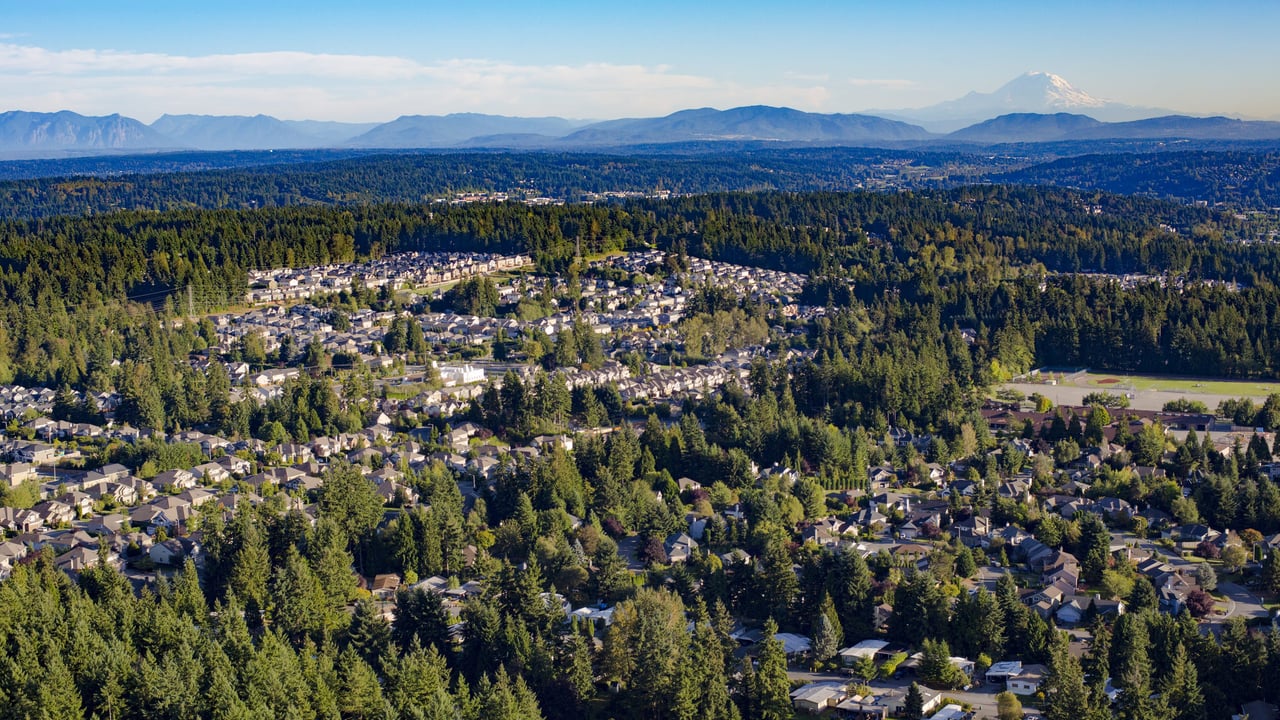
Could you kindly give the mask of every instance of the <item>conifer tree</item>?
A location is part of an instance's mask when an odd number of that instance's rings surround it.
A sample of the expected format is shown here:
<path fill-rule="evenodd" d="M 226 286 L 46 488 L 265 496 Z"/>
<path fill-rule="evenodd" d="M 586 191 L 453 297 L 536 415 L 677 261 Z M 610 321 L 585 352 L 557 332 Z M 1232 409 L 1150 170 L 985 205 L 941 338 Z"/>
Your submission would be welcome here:
<path fill-rule="evenodd" d="M 1048 666 L 1048 673 L 1040 689 L 1045 697 L 1044 713 L 1046 720 L 1080 720 L 1091 717 L 1090 695 L 1079 662 L 1068 652 L 1066 642 L 1056 642 Z"/>
<path fill-rule="evenodd" d="M 384 707 L 381 687 L 375 672 L 355 651 L 348 649 L 339 656 L 336 665 L 338 673 L 338 706 L 344 718 L 363 720 L 381 717 Z"/>
<path fill-rule="evenodd" d="M 331 629 L 336 620 L 330 618 L 324 591 L 319 581 L 295 548 L 290 548 L 288 556 L 283 567 L 277 569 L 271 582 L 270 593 L 271 607 L 270 616 L 271 624 L 296 642 L 307 636 L 317 638 L 327 630 Z"/>
<path fill-rule="evenodd" d="M 793 716 L 790 698 L 790 684 L 786 673 L 787 663 L 782 642 L 774 637 L 778 631 L 777 624 L 770 618 L 763 627 L 764 638 L 759 655 L 759 668 L 755 678 L 755 717 L 761 720 L 789 720 Z"/>
<path fill-rule="evenodd" d="M 832 658 L 838 652 L 843 641 L 843 634 L 839 624 L 839 619 L 832 600 L 828 594 L 823 593 L 822 600 L 812 623 L 813 631 L 811 656 L 816 663 L 824 663 Z"/>
<path fill-rule="evenodd" d="M 368 599 L 364 599 L 357 603 L 349 625 L 345 633 L 347 647 L 375 668 L 380 667 L 381 660 L 389 651 L 391 647 L 390 626 L 373 601 Z"/>
<path fill-rule="evenodd" d="M 920 687 L 917 683 L 913 682 L 908 689 L 904 698 L 903 711 L 903 718 L 906 720 L 922 720 L 924 712 L 924 701 L 923 694 Z"/>
<path fill-rule="evenodd" d="M 1160 684 L 1162 698 L 1172 714 L 1173 720 L 1204 720 L 1206 715 L 1204 696 L 1200 686 L 1198 671 L 1190 659 L 1183 644 L 1179 642 L 1175 648 L 1170 669 Z"/>

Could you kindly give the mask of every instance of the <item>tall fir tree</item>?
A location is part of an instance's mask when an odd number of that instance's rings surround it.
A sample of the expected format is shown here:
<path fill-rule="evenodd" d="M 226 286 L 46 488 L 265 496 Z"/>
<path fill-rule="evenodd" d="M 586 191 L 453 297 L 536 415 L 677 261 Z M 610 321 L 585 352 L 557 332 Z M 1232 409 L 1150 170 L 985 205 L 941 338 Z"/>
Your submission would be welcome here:
<path fill-rule="evenodd" d="M 758 659 L 759 667 L 755 677 L 755 698 L 754 717 L 764 720 L 790 720 L 793 716 L 790 697 L 790 684 L 786 673 L 787 663 L 782 642 L 774 637 L 778 631 L 777 625 L 771 618 L 763 626 L 764 639 Z"/>

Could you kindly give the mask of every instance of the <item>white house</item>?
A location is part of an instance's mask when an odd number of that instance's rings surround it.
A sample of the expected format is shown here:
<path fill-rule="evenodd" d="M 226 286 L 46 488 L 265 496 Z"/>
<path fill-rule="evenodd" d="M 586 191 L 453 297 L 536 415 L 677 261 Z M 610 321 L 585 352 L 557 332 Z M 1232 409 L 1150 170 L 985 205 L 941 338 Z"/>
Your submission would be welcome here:
<path fill-rule="evenodd" d="M 993 684 L 1007 683 L 1010 678 L 1015 676 L 1022 671 L 1022 665 L 1021 661 L 1003 661 L 992 664 L 986 673 L 986 682 Z"/>
<path fill-rule="evenodd" d="M 836 705 L 849 695 L 846 686 L 842 683 L 834 681 L 822 681 L 807 684 L 791 692 L 790 696 L 796 709 L 807 713 L 818 713 Z"/>
<path fill-rule="evenodd" d="M 1047 669 L 1044 665 L 1034 664 L 1024 666 L 1017 674 L 1009 677 L 1006 682 L 1006 687 L 1008 691 L 1017 695 L 1032 695 L 1037 692 L 1047 673 Z"/>
<path fill-rule="evenodd" d="M 485 376 L 483 368 L 476 367 L 469 364 L 459 366 L 442 365 L 437 367 L 438 374 L 443 385 L 447 387 L 469 384 L 483 381 Z"/>
<path fill-rule="evenodd" d="M 890 644 L 886 641 L 870 639 L 871 640 L 864 640 L 850 647 L 840 650 L 839 655 L 841 659 L 841 664 L 845 666 L 850 666 L 859 660 L 867 658 L 874 658 L 874 656 Z"/>

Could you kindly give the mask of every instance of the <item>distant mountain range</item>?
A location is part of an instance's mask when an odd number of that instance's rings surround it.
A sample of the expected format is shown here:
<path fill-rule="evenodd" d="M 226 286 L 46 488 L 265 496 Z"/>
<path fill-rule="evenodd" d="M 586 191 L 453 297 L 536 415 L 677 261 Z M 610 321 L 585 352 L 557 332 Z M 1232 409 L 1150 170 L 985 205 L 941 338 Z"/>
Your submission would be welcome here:
<path fill-rule="evenodd" d="M 443 116 L 403 116 L 391 122 L 377 126 L 364 133 L 352 138 L 345 145 L 354 147 L 408 149 L 454 147 L 464 145 L 477 138 L 509 136 L 526 136 L 556 138 L 566 135 L 583 124 L 556 117 L 534 118 L 509 117 L 471 113 L 457 113 Z"/>
<path fill-rule="evenodd" d="M 110 153 L 118 154 L 177 150 L 392 149 L 453 149 L 470 148 L 572 150 L 620 148 L 684 143 L 745 142 L 823 146 L 916 147 L 931 145 L 988 145 L 1120 139 L 1280 140 L 1280 122 L 1193 117 L 1118 104 L 1094 98 L 1050 73 L 1027 73 L 992 93 L 975 93 L 927 108 L 871 114 L 822 114 L 768 106 L 684 110 L 662 117 L 585 122 L 553 117 L 527 118 L 465 113 L 436 116 L 404 116 L 384 124 L 281 120 L 268 116 L 163 115 L 149 126 L 121 115 L 90 117 L 71 112 L 41 113 L 14 111 L 0 114 L 0 158 L 31 158 Z M 935 130 L 967 120 L 943 133 Z"/>
<path fill-rule="evenodd" d="M 98 117 L 87 117 L 68 111 L 45 113 L 10 111 L 0 114 L 0 151 L 23 153 L 33 156 L 52 156 L 69 151 L 89 152 L 125 149 L 161 149 L 175 146 L 172 140 L 136 120 L 116 114 Z"/>
<path fill-rule="evenodd" d="M 165 114 L 150 125 L 151 129 L 172 140 L 175 145 L 204 150 L 241 150 L 317 148 L 344 144 L 356 134 L 378 127 L 377 123 L 360 124 L 311 121 L 283 121 L 266 115 L 238 116 L 170 115 Z"/>
<path fill-rule="evenodd" d="M 1174 115 L 1124 122 L 1102 122 L 1086 115 L 1063 113 L 1052 114 L 1017 113 L 1000 116 L 956 131 L 945 136 L 946 140 L 984 145 L 1094 140 L 1186 139 L 1191 140 L 1280 140 L 1280 121 L 1245 121 L 1222 117 L 1206 118 Z"/>
<path fill-rule="evenodd" d="M 1073 86 L 1061 76 L 1045 72 L 1029 72 L 1012 80 L 991 93 L 971 92 L 960 98 L 917 109 L 866 111 L 872 114 L 918 124 L 932 132 L 949 133 L 986 120 L 1008 114 L 1047 114 L 1068 113 L 1083 114 L 1103 122 L 1121 122 L 1175 114 L 1172 110 L 1132 106 L 1097 98 Z"/>

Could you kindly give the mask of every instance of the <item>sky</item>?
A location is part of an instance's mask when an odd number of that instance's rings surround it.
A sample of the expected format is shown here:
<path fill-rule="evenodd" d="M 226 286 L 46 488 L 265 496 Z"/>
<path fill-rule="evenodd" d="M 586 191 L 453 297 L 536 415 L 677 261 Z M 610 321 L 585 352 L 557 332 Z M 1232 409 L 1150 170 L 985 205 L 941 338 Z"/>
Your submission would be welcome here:
<path fill-rule="evenodd" d="M 680 109 L 766 104 L 819 112 L 852 112 L 923 107 L 973 91 L 988 92 L 1032 69 L 1053 72 L 1097 98 L 1191 113 L 1279 119 L 1280 3 L 1273 0 L 1012 2 L 895 0 L 888 2 L 665 0 L 619 3 L 570 0 L 459 2 L 359 2 L 260 0 L 84 2 L 0 0 L 0 110 L 73 111 L 93 115 L 118 113 L 149 122 L 164 113 L 235 115 L 263 113 L 281 118 L 381 122 L 406 114 L 484 113 L 593 119 L 663 115 Z"/>

